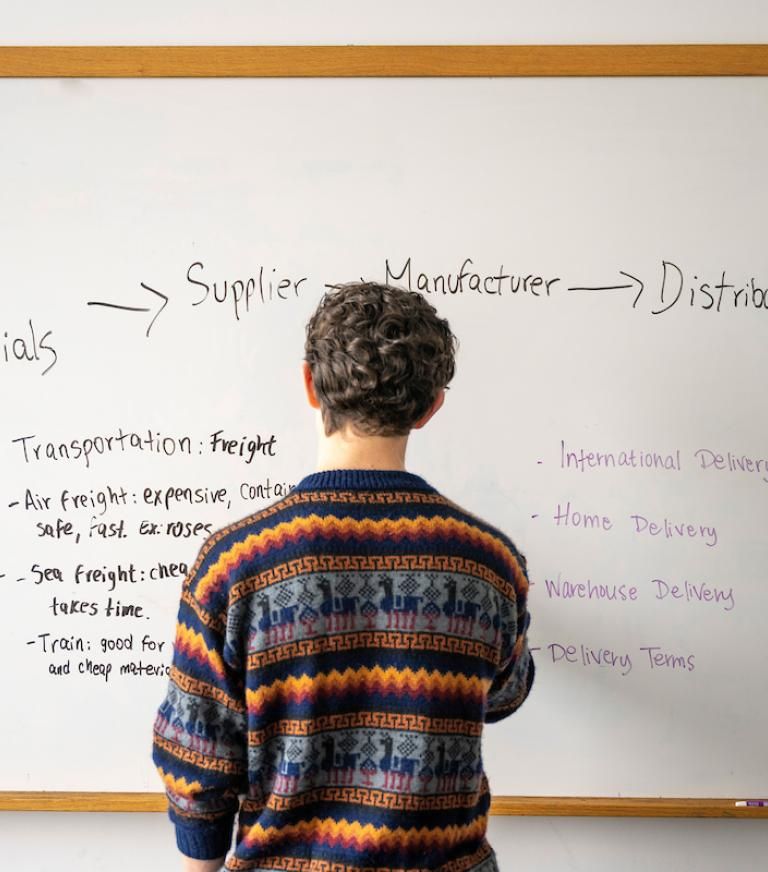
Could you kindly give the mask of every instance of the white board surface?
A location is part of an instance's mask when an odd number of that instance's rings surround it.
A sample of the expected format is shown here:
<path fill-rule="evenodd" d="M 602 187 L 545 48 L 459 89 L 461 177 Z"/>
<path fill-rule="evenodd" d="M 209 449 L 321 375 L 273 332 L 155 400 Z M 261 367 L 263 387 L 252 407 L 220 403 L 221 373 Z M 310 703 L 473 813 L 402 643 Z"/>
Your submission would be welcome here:
<path fill-rule="evenodd" d="M 129 8 L 111 7 L 96 0 L 73 0 L 65 7 L 56 0 L 35 0 L 8 10 L 3 23 L 3 44 L 108 45 L 323 45 L 370 44 L 399 45 L 452 44 L 697 43 L 765 43 L 768 33 L 768 9 L 758 0 L 678 0 L 673 4 L 658 0 L 638 4 L 600 0 L 552 0 L 534 5 L 524 0 L 475 0 L 470 10 L 462 0 L 393 0 L 381 6 L 347 0 L 326 0 L 320 13 L 314 0 L 293 0 L 288 4 L 254 3 L 250 0 L 228 0 L 223 8 L 210 6 L 202 0 L 165 0 L 161 5 L 149 0 L 136 0 Z"/>
<path fill-rule="evenodd" d="M 533 643 L 539 668 L 535 692 L 519 714 L 486 732 L 486 766 L 497 794 L 703 796 L 760 794 L 768 773 L 764 738 L 768 540 L 768 413 L 764 397 L 768 274 L 764 230 L 766 80 L 624 80 L 262 81 L 7 81 L 0 83 L 3 285 L 0 294 L 0 458 L 2 694 L 15 712 L 2 726 L 7 748 L 0 790 L 159 790 L 149 756 L 152 719 L 163 693 L 183 564 L 191 564 L 206 531 L 259 508 L 314 467 L 314 430 L 299 378 L 304 324 L 328 282 L 363 277 L 422 286 L 460 338 L 459 369 L 445 406 L 409 449 L 409 466 L 462 505 L 503 528 L 529 557 Z M 198 489 L 205 502 L 189 505 L 176 489 Z M 511 742 L 529 751 L 512 769 Z M 131 649 L 103 651 L 129 638 Z M 96 581 L 106 566 L 118 579 Z"/>

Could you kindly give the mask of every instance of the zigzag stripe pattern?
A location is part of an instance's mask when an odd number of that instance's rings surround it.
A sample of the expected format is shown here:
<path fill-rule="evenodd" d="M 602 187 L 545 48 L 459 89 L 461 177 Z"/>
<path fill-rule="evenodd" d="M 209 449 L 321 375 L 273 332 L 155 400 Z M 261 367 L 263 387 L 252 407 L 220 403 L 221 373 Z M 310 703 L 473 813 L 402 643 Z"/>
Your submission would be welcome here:
<path fill-rule="evenodd" d="M 391 491 L 357 491 L 353 490 L 318 492 L 301 490 L 298 485 L 293 493 L 274 504 L 221 529 L 211 536 L 201 550 L 185 581 L 185 588 L 196 578 L 206 558 L 219 542 L 246 528 L 276 515 L 304 504 L 392 505 L 422 504 L 427 505 L 453 505 L 437 492 Z"/>
<path fill-rule="evenodd" d="M 246 703 L 249 714 L 260 714 L 274 701 L 301 703 L 321 695 L 340 696 L 363 693 L 407 697 L 414 699 L 426 697 L 453 697 L 458 705 L 467 700 L 477 701 L 482 699 L 491 681 L 455 673 L 441 673 L 436 670 L 383 668 L 378 666 L 372 668 L 362 667 L 356 670 L 349 668 L 341 672 L 336 670 L 311 676 L 306 674 L 276 680 L 270 685 L 264 685 L 255 690 L 247 689 L 246 694 Z"/>
<path fill-rule="evenodd" d="M 162 767 L 158 767 L 159 773 L 167 789 L 176 796 L 187 797 L 193 796 L 196 792 L 201 790 L 202 786 L 200 782 L 196 780 L 188 782 L 184 776 L 175 777 L 171 774 L 163 771 Z"/>
<path fill-rule="evenodd" d="M 413 852 L 433 850 L 437 847 L 445 849 L 462 840 L 470 840 L 482 835 L 486 830 L 487 818 L 482 814 L 466 825 L 449 825 L 444 827 L 398 828 L 378 827 L 344 819 L 314 818 L 281 827 L 262 827 L 259 823 L 241 829 L 240 836 L 246 846 L 265 846 L 291 839 L 304 843 L 351 848 L 362 853 L 366 851 L 398 851 L 404 847 Z"/>
<path fill-rule="evenodd" d="M 188 578 L 195 577 L 207 556 L 220 541 L 252 525 L 303 504 L 336 504 L 340 503 L 356 505 L 447 504 L 445 498 L 436 492 L 390 491 L 358 491 L 352 490 L 307 492 L 297 487 L 291 494 L 274 504 L 223 528 L 212 535 L 201 550 Z"/>
<path fill-rule="evenodd" d="M 181 595 L 182 602 L 194 611 L 195 615 L 201 622 L 205 626 L 215 631 L 224 632 L 227 624 L 218 616 L 212 614 L 203 607 L 188 589 L 183 589 Z"/>
<path fill-rule="evenodd" d="M 527 582 L 513 555 L 501 540 L 472 525 L 454 518 L 441 516 L 374 520 L 369 518 L 338 517 L 331 515 L 323 517 L 313 513 L 305 517 L 299 517 L 250 535 L 221 554 L 203 576 L 196 588 L 196 594 L 203 604 L 207 604 L 213 594 L 242 562 L 263 555 L 272 550 L 281 549 L 303 538 L 328 539 L 333 538 L 343 541 L 390 540 L 397 542 L 404 540 L 456 539 L 486 547 L 504 560 L 515 575 L 516 586 L 521 593 L 527 591 Z"/>
<path fill-rule="evenodd" d="M 177 626 L 175 641 L 175 650 L 183 655 L 209 667 L 216 676 L 223 678 L 225 674 L 224 666 L 221 655 L 215 650 L 210 649 L 207 645 L 202 634 L 180 622 Z"/>

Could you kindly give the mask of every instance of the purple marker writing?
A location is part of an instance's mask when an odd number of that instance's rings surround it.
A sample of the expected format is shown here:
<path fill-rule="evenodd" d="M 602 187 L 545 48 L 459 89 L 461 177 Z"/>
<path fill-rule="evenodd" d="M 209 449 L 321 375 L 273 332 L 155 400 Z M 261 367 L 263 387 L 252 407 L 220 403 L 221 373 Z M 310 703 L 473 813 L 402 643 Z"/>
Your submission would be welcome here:
<path fill-rule="evenodd" d="M 768 800 L 746 800 L 742 801 L 736 801 L 734 806 L 741 807 L 768 807 Z"/>

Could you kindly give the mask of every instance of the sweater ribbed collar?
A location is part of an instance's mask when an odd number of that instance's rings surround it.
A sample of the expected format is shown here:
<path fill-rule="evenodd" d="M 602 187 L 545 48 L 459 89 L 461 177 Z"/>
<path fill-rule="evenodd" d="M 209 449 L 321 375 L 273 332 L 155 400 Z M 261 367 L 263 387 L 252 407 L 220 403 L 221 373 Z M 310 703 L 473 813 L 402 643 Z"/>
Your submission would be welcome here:
<path fill-rule="evenodd" d="M 335 469 L 315 472 L 306 476 L 295 486 L 294 490 L 379 490 L 383 489 L 394 490 L 418 490 L 431 492 L 436 490 L 420 476 L 403 470 L 353 469 Z"/>

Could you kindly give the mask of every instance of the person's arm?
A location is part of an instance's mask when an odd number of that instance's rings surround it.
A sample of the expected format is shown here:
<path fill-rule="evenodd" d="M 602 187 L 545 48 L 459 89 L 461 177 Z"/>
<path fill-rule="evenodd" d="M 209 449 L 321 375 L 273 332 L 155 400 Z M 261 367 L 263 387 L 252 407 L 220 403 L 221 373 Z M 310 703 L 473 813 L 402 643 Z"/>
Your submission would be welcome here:
<path fill-rule="evenodd" d="M 184 872 L 213 872 L 220 869 L 231 843 L 235 816 L 239 809 L 239 793 L 247 793 L 246 722 L 243 675 L 225 646 L 226 608 L 219 610 L 210 602 L 201 602 L 196 593 L 197 576 L 194 570 L 183 586 L 177 621 L 170 679 L 166 696 L 158 711 L 154 728 L 152 757 L 166 790 L 169 817 L 175 826 L 177 846 L 185 858 Z"/>
<path fill-rule="evenodd" d="M 183 858 L 182 872 L 220 872 L 223 866 L 225 859 L 224 855 L 216 860 L 198 860 L 187 857 Z"/>
<path fill-rule="evenodd" d="M 530 622 L 530 615 L 527 608 L 528 580 L 525 558 L 515 552 L 515 558 L 510 579 L 515 592 L 514 599 L 507 597 L 502 600 L 501 627 L 501 654 L 498 670 L 489 690 L 485 718 L 486 723 L 493 723 L 510 715 L 520 707 L 529 694 L 534 680 L 535 668 L 528 644 L 527 632 Z"/>

